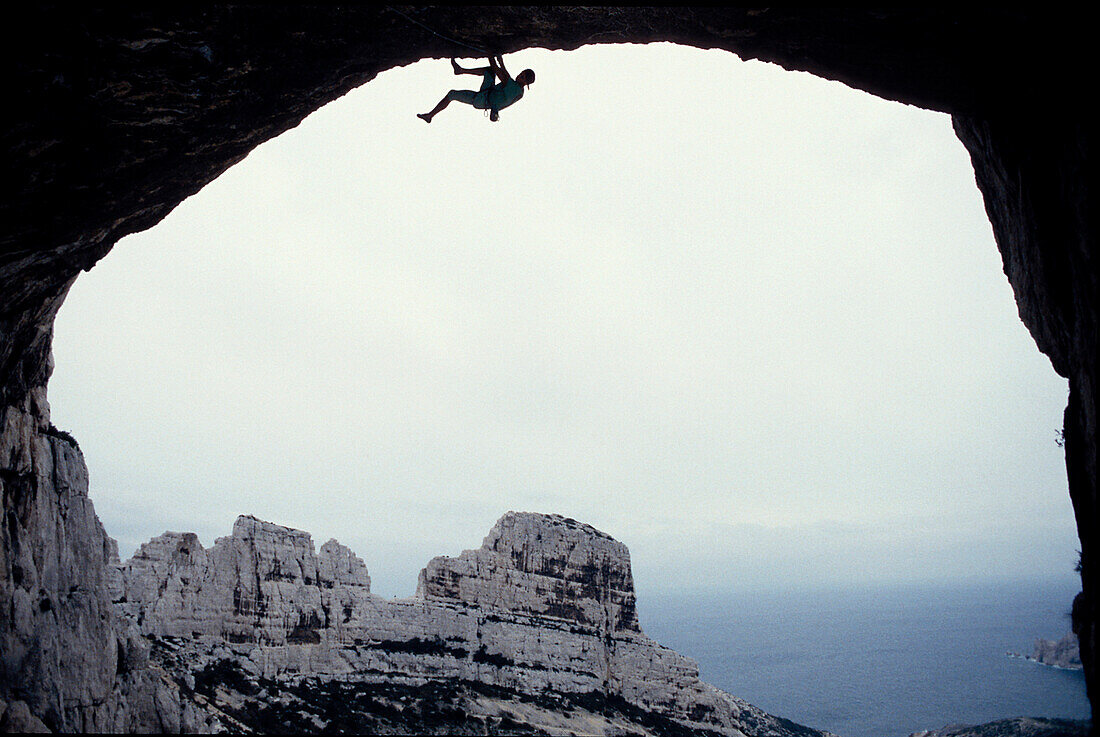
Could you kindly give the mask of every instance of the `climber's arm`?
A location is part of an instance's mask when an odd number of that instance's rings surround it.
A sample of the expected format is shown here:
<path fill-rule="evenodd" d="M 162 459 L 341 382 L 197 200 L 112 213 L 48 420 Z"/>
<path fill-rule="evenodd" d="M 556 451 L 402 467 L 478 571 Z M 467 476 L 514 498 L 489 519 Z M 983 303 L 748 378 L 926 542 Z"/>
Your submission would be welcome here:
<path fill-rule="evenodd" d="M 504 66 L 502 57 L 497 56 L 495 57 L 489 57 L 490 66 L 493 70 L 500 81 L 503 82 L 511 81 L 512 78 L 507 71 Z"/>

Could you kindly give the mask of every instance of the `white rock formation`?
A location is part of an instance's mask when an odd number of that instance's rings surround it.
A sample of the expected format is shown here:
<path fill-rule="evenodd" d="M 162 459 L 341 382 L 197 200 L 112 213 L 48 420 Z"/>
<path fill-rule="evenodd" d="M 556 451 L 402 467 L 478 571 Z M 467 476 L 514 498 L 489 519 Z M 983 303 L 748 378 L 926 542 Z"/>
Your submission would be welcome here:
<path fill-rule="evenodd" d="M 147 636 L 182 638 L 193 668 L 231 657 L 246 672 L 273 679 L 329 678 L 344 681 L 422 683 L 445 680 L 490 684 L 523 693 L 606 694 L 683 724 L 729 733 L 785 733 L 785 723 L 699 680 L 697 664 L 649 639 L 638 627 L 629 554 L 625 546 L 590 526 L 560 516 L 510 512 L 498 521 L 479 549 L 431 560 L 422 572 L 415 598 L 389 601 L 370 593 L 366 566 L 350 550 L 331 540 L 315 553 L 309 534 L 242 515 L 231 533 L 204 551 L 194 534 L 169 532 L 148 542 L 119 569 L 118 607 Z"/>
<path fill-rule="evenodd" d="M 121 592 L 122 582 L 110 564 L 117 563 L 117 545 L 105 534 L 88 496 L 88 473 L 81 451 L 71 437 L 51 427 L 44 388 L 32 390 L 20 406 L 0 408 L 0 490 L 4 499 L 5 517 L 0 533 L 0 645 L 0 730 L 33 731 L 40 728 L 71 732 L 116 732 L 209 731 L 218 725 L 188 701 L 181 701 L 175 684 L 147 666 L 149 645 L 112 605 L 110 591 Z"/>
<path fill-rule="evenodd" d="M 1027 658 L 1043 665 L 1070 670 L 1082 670 L 1083 666 L 1081 661 L 1079 643 L 1077 637 L 1073 632 L 1069 632 L 1059 640 L 1053 641 L 1042 638 L 1036 638 L 1032 654 Z"/>

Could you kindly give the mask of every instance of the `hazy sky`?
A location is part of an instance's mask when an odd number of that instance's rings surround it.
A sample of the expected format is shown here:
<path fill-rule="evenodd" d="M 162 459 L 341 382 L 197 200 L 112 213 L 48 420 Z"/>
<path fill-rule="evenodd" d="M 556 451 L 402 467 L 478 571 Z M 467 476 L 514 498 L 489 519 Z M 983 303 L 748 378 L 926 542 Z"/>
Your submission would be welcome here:
<path fill-rule="evenodd" d="M 427 559 L 474 547 L 507 510 L 556 512 L 590 523 L 630 546 L 639 591 L 1072 575 L 1077 545 L 1061 450 L 1055 443 L 1067 390 L 1020 322 L 966 154 L 947 117 L 730 54 L 661 45 L 522 52 L 505 59 L 513 74 L 532 66 L 537 82 L 497 123 L 456 102 L 428 126 L 416 118 L 451 88 L 477 87 L 479 79 L 453 76 L 446 59 L 390 70 L 260 148 L 149 231 L 125 239 L 73 288 L 57 320 L 51 398 L 54 423 L 77 436 L 87 459 L 95 508 L 127 558 L 139 543 L 168 529 L 196 531 L 208 547 L 242 513 L 310 531 L 317 546 L 334 536 L 363 556 L 381 595 L 410 595 Z"/>

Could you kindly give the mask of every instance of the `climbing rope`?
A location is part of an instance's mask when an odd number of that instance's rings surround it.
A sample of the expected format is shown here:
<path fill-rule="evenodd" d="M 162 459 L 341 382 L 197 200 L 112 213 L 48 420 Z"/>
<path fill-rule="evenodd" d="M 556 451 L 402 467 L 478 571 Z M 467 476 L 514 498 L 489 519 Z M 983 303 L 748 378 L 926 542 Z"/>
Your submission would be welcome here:
<path fill-rule="evenodd" d="M 478 56 L 490 56 L 489 52 L 480 48 L 446 36 L 437 32 L 426 25 L 412 18 L 391 6 L 384 6 L 389 10 L 438 37 L 452 43 L 478 52 Z"/>

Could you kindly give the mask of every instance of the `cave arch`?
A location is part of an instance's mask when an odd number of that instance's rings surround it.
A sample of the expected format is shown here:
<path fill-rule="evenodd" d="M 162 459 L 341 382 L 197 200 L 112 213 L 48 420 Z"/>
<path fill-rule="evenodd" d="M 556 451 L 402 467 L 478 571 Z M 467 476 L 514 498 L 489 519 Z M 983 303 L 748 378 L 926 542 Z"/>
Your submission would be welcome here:
<path fill-rule="evenodd" d="M 36 535 L 59 539 L 56 512 L 35 501 L 41 477 L 33 472 L 29 448 L 49 433 L 40 391 L 50 374 L 49 349 L 52 319 L 75 275 L 97 262 L 122 235 L 147 228 L 261 142 L 297 124 L 312 110 L 390 67 L 453 53 L 448 42 L 382 8 L 270 10 L 223 5 L 192 14 L 174 10 L 132 12 L 43 8 L 14 19 L 20 39 L 5 51 L 13 76 L 3 150 L 10 184 L 1 207 L 6 227 L 0 237 L 0 396 L 5 515 L 3 600 L 9 604 L 31 589 L 32 574 L 14 563 Z M 1093 564 L 1099 527 L 1096 430 L 1097 279 L 1088 180 L 1091 132 L 1072 93 L 1087 80 L 1083 24 L 1014 11 L 792 11 L 725 8 L 403 8 L 403 12 L 448 35 L 504 53 L 531 46 L 566 49 L 588 43 L 669 41 L 707 48 L 714 47 L 824 76 L 889 98 L 952 113 L 956 132 L 969 151 L 1022 319 L 1071 389 L 1065 424 L 1068 478 L 1082 545 L 1084 594 L 1074 607 L 1092 703 L 1098 703 L 1097 639 L 1100 567 Z M 33 678 L 47 686 L 59 673 L 34 658 L 6 662 L 0 681 L 6 691 Z M 0 623 L 6 652 L 33 652 L 43 632 L 10 619 Z M 59 726 L 75 723 L 59 702 L 52 721 Z M 118 655 L 104 646 L 101 666 Z"/>
<path fill-rule="evenodd" d="M 435 129 L 408 125 L 416 104 L 452 79 L 446 62 L 427 61 L 387 72 L 260 148 L 148 231 L 130 236 L 74 285 L 57 320 L 50 394 L 54 422 L 77 435 L 92 467 L 97 514 L 126 556 L 162 529 L 186 529 L 213 540 L 239 511 L 335 537 L 365 556 L 375 580 L 403 593 L 424 559 L 480 532 L 502 508 L 549 509 L 596 524 L 630 542 L 637 571 L 657 555 L 655 539 L 627 537 L 638 521 L 607 512 L 646 504 L 647 516 L 690 524 L 718 508 L 740 524 L 795 524 L 783 500 L 820 498 L 814 517 L 855 523 L 871 508 L 938 504 L 917 489 L 980 483 L 1040 515 L 1050 506 L 1068 522 L 1062 455 L 1050 440 L 1066 398 L 1045 359 L 1031 350 L 1012 360 L 1027 332 L 1015 319 L 965 151 L 951 132 L 949 117 L 722 52 L 663 44 L 520 53 L 512 61 L 545 70 L 544 85 L 496 125 L 460 112 Z M 949 558 L 1008 577 L 1036 559 L 1021 548 L 997 561 L 966 555 L 987 523 L 985 514 L 970 518 L 971 542 L 943 541 L 957 555 L 908 561 L 926 575 Z M 976 409 L 1007 405 L 1000 392 L 1052 386 L 1040 422 L 1023 424 Z M 409 496 L 456 505 L 451 524 L 481 507 L 480 520 L 450 531 Z M 609 117 L 642 91 L 663 107 L 637 119 Z M 675 580 L 687 580 L 709 564 L 689 549 L 676 556 Z M 792 458 L 815 458 L 826 436 L 842 463 L 779 460 L 773 449 L 789 447 Z M 959 492 L 941 513 L 946 518 L 972 515 L 978 495 Z M 1076 547 L 1063 537 L 1046 570 L 1069 571 Z M 394 583 L 375 563 L 402 549 L 407 569 Z M 862 539 L 921 528 L 911 519 L 896 527 L 886 518 Z M 864 417 L 855 429 L 819 412 L 827 405 Z M 936 458 L 950 470 L 925 477 L 923 463 L 901 474 L 916 457 Z M 1028 427 L 996 445 L 979 427 L 1016 428 Z M 707 467 L 711 484 L 738 490 L 713 499 L 697 473 Z M 952 192 L 927 201 L 918 182 L 938 182 Z M 1040 480 L 1022 460 L 1024 447 L 1036 448 Z M 810 567 L 799 564 L 774 575 L 790 584 Z M 955 386 L 976 373 L 990 377 L 965 393 Z M 396 459 L 417 459 L 417 474 L 389 466 Z M 619 454 L 630 454 L 645 474 L 628 474 Z M 91 373 L 100 375 L 97 390 L 76 383 Z M 455 438 L 459 406 L 470 430 Z M 346 511 L 378 528 L 367 536 Z M 312 496 L 307 509 L 278 498 Z M 953 346 L 934 358 L 916 347 Z M 419 529 L 415 547 L 395 531 Z M 516 211 L 514 226 L 499 221 L 501 211 Z M 655 491 L 679 488 L 679 503 Z M 866 561 L 863 576 L 884 575 Z M 697 419 L 680 418 L 690 403 Z"/>

